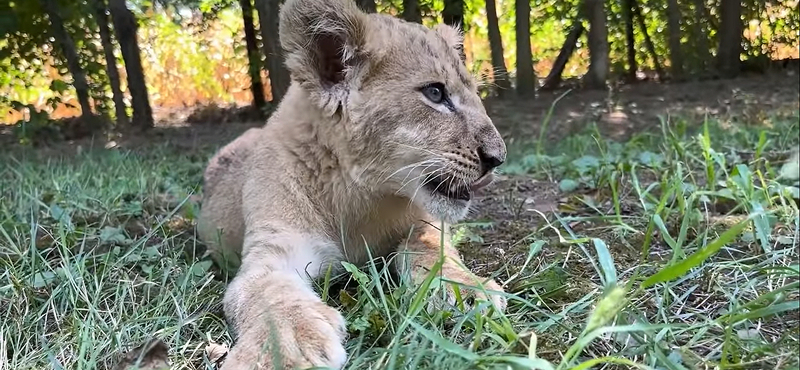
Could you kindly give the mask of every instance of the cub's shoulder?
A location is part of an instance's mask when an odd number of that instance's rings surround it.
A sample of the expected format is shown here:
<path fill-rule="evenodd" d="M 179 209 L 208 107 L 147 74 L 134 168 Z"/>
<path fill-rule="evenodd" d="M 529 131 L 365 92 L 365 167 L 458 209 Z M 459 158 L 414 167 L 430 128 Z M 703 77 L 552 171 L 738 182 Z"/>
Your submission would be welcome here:
<path fill-rule="evenodd" d="M 234 140 L 223 147 L 211 158 L 204 172 L 204 187 L 206 192 L 211 192 L 225 175 L 242 167 L 256 146 L 260 141 L 260 137 L 263 132 L 262 128 L 258 127 L 249 129 Z"/>

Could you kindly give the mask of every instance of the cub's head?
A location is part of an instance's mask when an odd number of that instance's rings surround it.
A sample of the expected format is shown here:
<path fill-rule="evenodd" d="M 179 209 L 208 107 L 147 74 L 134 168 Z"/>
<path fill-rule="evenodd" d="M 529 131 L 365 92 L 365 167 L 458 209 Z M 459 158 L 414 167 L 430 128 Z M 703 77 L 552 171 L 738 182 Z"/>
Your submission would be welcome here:
<path fill-rule="evenodd" d="M 493 179 L 492 170 L 504 162 L 506 155 L 505 144 L 488 116 L 476 91 L 476 84 L 460 58 L 461 34 L 457 29 L 444 25 L 431 29 L 386 15 L 364 13 L 357 8 L 354 0 L 287 0 L 280 13 L 280 37 L 294 89 L 301 88 L 305 99 L 327 117 L 318 129 L 347 168 L 355 184 L 389 194 L 401 195 L 448 222 L 458 221 L 467 214 L 473 192 L 489 184 Z"/>

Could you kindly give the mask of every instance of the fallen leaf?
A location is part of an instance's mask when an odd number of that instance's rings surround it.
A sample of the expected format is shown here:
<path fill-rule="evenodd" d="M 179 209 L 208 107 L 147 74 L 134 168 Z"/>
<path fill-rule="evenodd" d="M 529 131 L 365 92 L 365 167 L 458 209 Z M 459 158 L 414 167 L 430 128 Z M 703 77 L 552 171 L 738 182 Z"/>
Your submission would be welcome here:
<path fill-rule="evenodd" d="M 167 370 L 170 368 L 168 360 L 168 348 L 166 344 L 159 339 L 151 339 L 145 343 L 127 352 L 112 369 L 115 370 Z"/>
<path fill-rule="evenodd" d="M 212 341 L 206 346 L 205 351 L 206 355 L 211 362 L 217 364 L 221 361 L 228 352 L 228 347 L 223 344 L 219 344 Z"/>
<path fill-rule="evenodd" d="M 743 329 L 737 330 L 737 335 L 740 339 L 745 340 L 752 340 L 759 339 L 760 337 L 760 331 L 756 329 L 752 328 L 748 329 Z"/>
<path fill-rule="evenodd" d="M 148 231 L 144 224 L 140 220 L 132 219 L 125 223 L 123 227 L 126 233 L 132 238 L 138 238 L 146 235 Z"/>

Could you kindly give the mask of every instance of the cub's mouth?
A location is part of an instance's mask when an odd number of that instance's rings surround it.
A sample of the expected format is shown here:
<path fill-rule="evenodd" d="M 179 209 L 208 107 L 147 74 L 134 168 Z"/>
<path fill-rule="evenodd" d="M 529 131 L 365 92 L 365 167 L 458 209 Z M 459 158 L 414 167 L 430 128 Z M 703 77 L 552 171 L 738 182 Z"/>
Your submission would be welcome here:
<path fill-rule="evenodd" d="M 428 176 L 424 181 L 424 187 L 434 195 L 438 195 L 452 200 L 463 201 L 467 201 L 471 200 L 473 193 L 478 190 L 484 188 L 493 182 L 494 176 L 491 170 L 469 185 L 462 180 L 447 176 L 439 175 Z"/>

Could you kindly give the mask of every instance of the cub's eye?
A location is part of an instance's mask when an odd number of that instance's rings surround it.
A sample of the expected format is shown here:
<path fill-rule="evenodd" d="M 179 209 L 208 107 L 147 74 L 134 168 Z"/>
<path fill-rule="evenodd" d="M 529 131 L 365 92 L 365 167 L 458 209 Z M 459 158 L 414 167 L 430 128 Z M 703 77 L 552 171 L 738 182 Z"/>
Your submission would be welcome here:
<path fill-rule="evenodd" d="M 424 96 L 432 102 L 436 104 L 440 104 L 444 101 L 446 92 L 443 84 L 439 83 L 436 83 L 429 85 L 422 88 L 422 92 Z"/>

